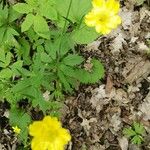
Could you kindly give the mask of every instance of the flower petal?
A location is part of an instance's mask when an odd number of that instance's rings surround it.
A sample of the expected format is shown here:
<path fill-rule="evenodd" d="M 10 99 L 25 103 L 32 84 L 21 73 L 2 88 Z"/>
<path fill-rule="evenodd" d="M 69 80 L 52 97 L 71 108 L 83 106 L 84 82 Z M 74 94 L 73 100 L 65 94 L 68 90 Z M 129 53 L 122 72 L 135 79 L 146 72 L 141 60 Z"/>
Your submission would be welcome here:
<path fill-rule="evenodd" d="M 92 11 L 88 13 L 85 17 L 85 21 L 86 25 L 91 27 L 95 26 L 96 23 L 96 19 L 95 15 Z"/>
<path fill-rule="evenodd" d="M 112 29 L 116 28 L 120 23 L 121 25 L 121 20 L 120 16 L 116 15 L 114 16 L 112 16 L 110 20 L 106 25 L 107 27 Z"/>
<path fill-rule="evenodd" d="M 94 8 L 103 7 L 105 6 L 105 0 L 93 0 L 92 3 L 92 4 Z"/>
<path fill-rule="evenodd" d="M 119 11 L 120 7 L 120 3 L 116 0 L 107 0 L 106 3 L 106 8 L 110 10 L 115 14 L 117 14 Z"/>

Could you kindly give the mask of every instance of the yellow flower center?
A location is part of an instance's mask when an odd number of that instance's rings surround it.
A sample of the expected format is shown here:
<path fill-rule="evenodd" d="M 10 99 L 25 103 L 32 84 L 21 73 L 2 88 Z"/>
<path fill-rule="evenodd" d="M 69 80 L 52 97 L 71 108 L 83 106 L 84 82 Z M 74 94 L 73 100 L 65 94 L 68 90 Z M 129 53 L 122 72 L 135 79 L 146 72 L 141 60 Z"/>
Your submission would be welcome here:
<path fill-rule="evenodd" d="M 98 22 L 101 23 L 106 24 L 108 22 L 109 18 L 110 17 L 106 14 L 100 14 L 98 17 Z"/>

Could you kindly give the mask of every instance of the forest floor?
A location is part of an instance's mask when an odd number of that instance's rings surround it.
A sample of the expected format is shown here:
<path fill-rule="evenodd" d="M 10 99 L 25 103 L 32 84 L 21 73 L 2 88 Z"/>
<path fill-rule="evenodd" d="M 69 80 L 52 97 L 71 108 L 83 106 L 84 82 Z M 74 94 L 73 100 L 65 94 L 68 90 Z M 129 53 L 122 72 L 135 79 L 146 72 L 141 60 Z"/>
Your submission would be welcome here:
<path fill-rule="evenodd" d="M 68 97 L 65 104 L 63 117 L 62 120 L 65 126 L 70 130 L 72 137 L 72 141 L 69 146 L 68 150 L 144 150 L 150 150 L 150 40 L 150 8 L 147 4 L 140 6 L 135 6 L 135 3 L 130 0 L 125 2 L 124 0 L 120 14 L 122 18 L 122 26 L 107 36 L 99 38 L 98 40 L 85 47 L 82 51 L 83 55 L 89 60 L 86 67 L 90 67 L 90 58 L 93 56 L 100 59 L 104 65 L 106 70 L 104 80 L 95 85 L 84 86 L 82 85 L 77 92 L 77 96 Z M 126 127 L 131 126 L 134 121 L 139 122 L 144 125 L 147 132 L 145 136 L 145 141 L 140 146 L 132 145 L 127 138 L 123 136 L 122 130 Z"/>
<path fill-rule="evenodd" d="M 91 85 L 81 85 L 74 96 L 66 96 L 66 100 L 63 108 L 62 109 L 62 118 L 63 126 L 69 129 L 72 136 L 72 140 L 68 146 L 67 150 L 150 150 L 150 8 L 146 3 L 140 6 L 136 6 L 132 0 L 122 1 L 122 8 L 120 14 L 122 18 L 122 25 L 110 34 L 106 36 L 102 36 L 96 41 L 88 45 L 81 49 L 81 52 L 88 60 L 85 67 L 90 68 L 90 61 L 91 57 L 96 57 L 102 62 L 105 67 L 105 78 L 97 84 Z M 134 145 L 124 136 L 122 132 L 125 127 L 131 126 L 134 121 L 141 123 L 146 130 L 146 134 L 144 136 L 144 142 L 139 146 Z M 11 138 L 8 134 L 7 128 L 5 131 L 5 135 L 0 135 L 0 139 L 4 139 L 1 141 L 11 141 Z M 7 114 L 4 103 L 0 105 L 0 115 L 7 116 Z M 5 119 L 0 121 L 5 126 L 9 122 Z M 3 144 L 5 143 L 0 143 L 0 150 L 5 150 Z M 7 150 L 15 150 L 15 146 L 13 147 L 10 143 L 10 148 Z"/>

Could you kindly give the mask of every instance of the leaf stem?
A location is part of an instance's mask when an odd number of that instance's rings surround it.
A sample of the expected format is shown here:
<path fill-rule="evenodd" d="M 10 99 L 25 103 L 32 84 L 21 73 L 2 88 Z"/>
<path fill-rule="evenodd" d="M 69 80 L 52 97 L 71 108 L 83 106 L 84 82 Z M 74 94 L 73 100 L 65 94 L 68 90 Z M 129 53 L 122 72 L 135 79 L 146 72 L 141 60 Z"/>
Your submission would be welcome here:
<path fill-rule="evenodd" d="M 65 24 L 64 25 L 62 35 L 65 31 L 66 25 L 67 25 L 67 21 L 70 11 L 72 3 L 73 0 L 70 0 L 69 7 L 66 15 Z"/>

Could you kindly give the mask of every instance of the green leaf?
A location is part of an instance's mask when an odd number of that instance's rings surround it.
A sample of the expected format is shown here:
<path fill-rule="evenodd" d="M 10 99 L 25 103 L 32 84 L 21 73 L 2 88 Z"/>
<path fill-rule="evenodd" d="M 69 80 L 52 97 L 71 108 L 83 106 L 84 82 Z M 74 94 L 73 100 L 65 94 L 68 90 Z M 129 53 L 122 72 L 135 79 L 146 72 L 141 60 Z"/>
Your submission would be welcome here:
<path fill-rule="evenodd" d="M 65 76 L 62 71 L 58 70 L 58 73 L 57 74 L 65 89 L 67 91 L 71 92 L 72 90 L 72 89 L 69 84 L 66 77 Z"/>
<path fill-rule="evenodd" d="M 9 9 L 9 18 L 8 16 L 9 23 L 13 22 L 14 21 L 20 17 L 22 15 L 16 11 L 11 7 Z"/>
<path fill-rule="evenodd" d="M 25 89 L 26 89 L 27 87 L 28 89 L 31 84 L 30 80 L 21 80 L 23 81 L 19 81 L 16 85 L 13 86 L 12 90 L 14 93 L 21 92 Z"/>
<path fill-rule="evenodd" d="M 80 64 L 84 61 L 83 57 L 78 55 L 73 55 L 71 54 L 67 56 L 61 61 L 65 64 L 71 66 L 79 65 Z"/>
<path fill-rule="evenodd" d="M 141 135 L 145 133 L 145 130 L 143 125 L 139 123 L 135 122 L 134 121 L 133 126 L 134 128 L 136 133 L 141 134 Z"/>
<path fill-rule="evenodd" d="M 22 69 L 23 61 L 19 60 L 18 61 L 11 65 L 10 67 L 12 71 L 14 76 L 19 75 L 20 75 L 20 72 L 17 72 Z"/>
<path fill-rule="evenodd" d="M 92 42 L 101 35 L 97 33 L 96 32 L 94 28 L 90 28 L 83 24 L 80 28 L 78 28 L 71 33 L 71 38 L 72 36 L 73 41 L 75 41 L 75 43 L 80 44 L 88 44 Z"/>
<path fill-rule="evenodd" d="M 54 42 L 52 42 L 49 40 L 48 39 L 45 43 L 45 50 L 49 55 L 51 58 L 55 60 L 56 58 L 56 53 L 58 49 L 58 43 Z"/>
<path fill-rule="evenodd" d="M 23 60 L 25 65 L 28 64 L 32 63 L 31 62 L 30 55 L 30 46 L 29 42 L 25 39 L 24 38 L 20 38 L 18 41 L 20 45 L 19 44 L 20 48 L 19 46 L 19 52 L 20 50 L 23 58 Z"/>
<path fill-rule="evenodd" d="M 29 5 L 25 3 L 17 3 L 17 4 L 13 6 L 13 9 L 18 12 L 24 14 L 24 13 L 27 14 L 31 12 L 32 12 L 33 8 Z"/>
<path fill-rule="evenodd" d="M 21 129 L 21 131 L 19 135 L 18 134 L 19 140 L 20 140 L 25 144 L 27 144 L 28 134 L 28 127 L 31 122 L 31 118 L 30 115 L 29 115 L 23 111 L 18 109 L 19 108 L 13 107 L 15 108 L 11 108 L 10 113 L 10 117 L 9 115 L 10 119 L 9 119 L 11 126 L 15 126 L 14 127 L 16 126 Z"/>
<path fill-rule="evenodd" d="M 77 79 L 77 75 L 79 74 L 76 74 L 76 72 L 74 68 L 69 66 L 67 66 L 63 64 L 62 63 L 59 67 L 59 68 L 64 74 L 66 76 L 72 77 Z"/>
<path fill-rule="evenodd" d="M 136 0 L 136 2 L 138 6 L 143 4 L 145 1 L 146 0 Z"/>
<path fill-rule="evenodd" d="M 12 71 L 8 68 L 4 69 L 3 68 L 0 72 L 0 78 L 4 79 L 8 79 L 12 77 Z"/>
<path fill-rule="evenodd" d="M 38 15 L 37 14 L 34 18 L 34 31 L 39 35 L 44 38 L 49 39 L 50 37 L 49 27 L 46 21 L 42 16 Z"/>
<path fill-rule="evenodd" d="M 123 133 L 125 135 L 128 137 L 131 137 L 136 135 L 136 132 L 130 128 L 124 128 Z"/>
<path fill-rule="evenodd" d="M 3 48 L 1 49 L 0 50 L 0 61 L 5 62 L 5 52 Z"/>
<path fill-rule="evenodd" d="M 28 30 L 29 30 L 29 29 L 32 25 L 34 22 L 34 15 L 32 14 L 28 14 L 25 19 L 21 26 L 21 31 L 24 32 Z"/>
<path fill-rule="evenodd" d="M 131 140 L 132 144 L 136 144 L 139 145 L 144 141 L 143 137 L 142 137 L 139 135 L 135 135 Z"/>
<path fill-rule="evenodd" d="M 0 26 L 0 45 L 3 41 L 6 30 L 6 28 L 2 26 L 1 28 Z"/>
<path fill-rule="evenodd" d="M 49 63 L 53 61 L 52 60 L 49 55 L 44 52 L 41 52 L 41 61 L 45 63 Z"/>
<path fill-rule="evenodd" d="M 41 15 L 51 20 L 57 20 L 57 12 L 55 8 L 53 7 L 55 6 L 51 6 L 51 3 L 42 3 L 40 9 L 40 15 Z"/>
<path fill-rule="evenodd" d="M 70 10 L 69 16 L 68 19 L 69 19 L 73 22 L 79 22 L 84 16 L 92 7 L 91 2 L 91 0 L 73 0 L 72 3 Z M 70 1 L 71 0 L 63 0 L 63 2 L 62 4 L 62 0 L 57 0 L 55 1 L 56 3 L 56 7 L 59 12 L 60 16 L 65 17 L 67 16 L 67 12 L 69 7 Z"/>
<path fill-rule="evenodd" d="M 11 61 L 12 55 L 10 52 L 8 52 L 5 59 L 5 66 L 8 66 L 9 65 Z"/>
<path fill-rule="evenodd" d="M 94 59 L 90 62 L 94 65 L 93 66 L 90 72 L 87 71 L 83 69 L 80 69 L 76 70 L 78 80 L 82 83 L 95 83 L 97 82 L 104 77 L 104 68 L 100 61 L 99 61 L 95 59 Z"/>

